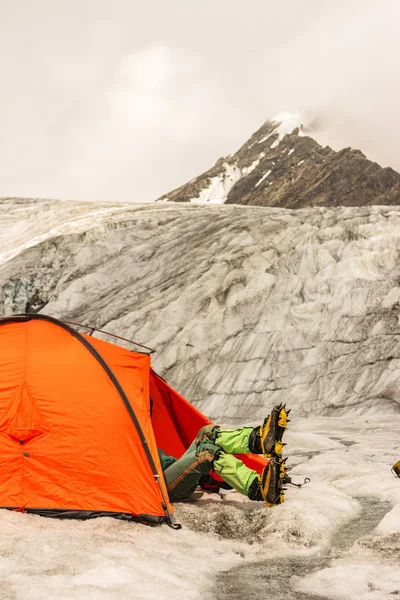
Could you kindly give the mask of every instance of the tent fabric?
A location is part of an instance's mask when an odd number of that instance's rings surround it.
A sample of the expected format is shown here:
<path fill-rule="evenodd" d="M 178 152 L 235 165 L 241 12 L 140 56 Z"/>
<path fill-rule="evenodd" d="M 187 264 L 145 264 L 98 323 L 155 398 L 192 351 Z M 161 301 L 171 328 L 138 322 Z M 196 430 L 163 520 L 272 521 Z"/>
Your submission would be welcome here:
<path fill-rule="evenodd" d="M 87 518 L 108 514 L 115 517 L 154 522 L 169 521 L 173 510 L 169 500 L 157 451 L 158 447 L 174 457 L 180 457 L 189 446 L 200 428 L 211 422 L 150 368 L 150 357 L 78 332 L 52 317 L 32 314 L 1 318 L 0 324 L 0 507 L 26 511 L 49 516 Z M 266 462 L 263 458 L 252 455 L 238 455 L 250 467 L 260 472 Z"/>
<path fill-rule="evenodd" d="M 169 455 L 179 458 L 191 444 L 200 428 L 211 422 L 185 399 L 180 395 L 171 387 L 158 375 L 151 368 L 150 373 L 150 395 L 152 402 L 152 424 L 157 442 L 158 447 Z"/>
<path fill-rule="evenodd" d="M 53 320 L 32 318 L 23 321 L 5 319 L 0 323 L 0 506 L 19 509 L 86 511 L 135 515 L 139 518 L 165 518 L 164 500 L 160 486 L 164 486 L 149 410 L 149 356 L 128 351 L 103 341 L 84 336 L 94 354 L 82 343 L 82 336 Z M 106 361 L 115 377 L 119 379 L 145 438 L 145 445 L 115 384 L 96 357 L 97 353 Z M 154 465 L 144 451 L 146 444 Z M 160 485 L 155 479 L 152 465 L 159 477 Z M 167 510 L 173 510 L 167 499 Z"/>

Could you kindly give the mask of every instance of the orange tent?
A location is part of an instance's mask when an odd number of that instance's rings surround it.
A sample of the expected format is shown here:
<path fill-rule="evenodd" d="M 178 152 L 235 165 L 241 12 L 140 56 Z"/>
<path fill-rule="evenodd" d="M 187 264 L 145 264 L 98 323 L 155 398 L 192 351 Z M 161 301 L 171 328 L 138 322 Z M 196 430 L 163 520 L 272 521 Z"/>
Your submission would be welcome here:
<path fill-rule="evenodd" d="M 172 511 L 159 462 L 157 447 L 178 458 L 191 443 L 199 428 L 209 421 L 151 370 L 149 355 L 131 351 L 78 332 L 67 324 L 45 315 L 31 314 L 0 318 L 0 507 L 50 516 L 74 518 L 90 518 L 103 515 L 154 523 L 166 521 L 170 524 Z M 152 399 L 152 417 L 150 407 L 150 395 Z"/>

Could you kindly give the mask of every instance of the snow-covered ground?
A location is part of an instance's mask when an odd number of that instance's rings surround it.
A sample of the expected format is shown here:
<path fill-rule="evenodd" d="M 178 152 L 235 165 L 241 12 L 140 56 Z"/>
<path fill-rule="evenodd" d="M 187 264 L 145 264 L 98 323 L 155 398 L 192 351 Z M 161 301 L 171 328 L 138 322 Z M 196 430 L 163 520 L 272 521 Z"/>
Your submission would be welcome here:
<path fill-rule="evenodd" d="M 400 571 L 398 567 L 400 548 L 400 481 L 389 472 L 399 450 L 400 422 L 385 418 L 322 418 L 297 420 L 294 414 L 291 428 L 286 435 L 288 459 L 295 466 L 291 472 L 294 481 L 301 481 L 307 475 L 312 481 L 301 489 L 288 486 L 285 504 L 269 509 L 260 504 L 248 501 L 235 492 L 226 493 L 222 498 L 211 494 L 196 502 L 176 504 L 175 519 L 184 526 L 177 532 L 165 526 L 152 528 L 107 518 L 84 522 L 60 521 L 0 510 L 0 599 L 15 600 L 75 599 L 84 600 L 140 599 L 211 598 L 243 598 L 244 591 L 252 598 L 277 598 L 267 577 L 276 572 L 281 598 L 305 598 L 317 596 L 334 600 L 348 600 L 358 597 L 364 600 L 384 600 L 400 595 Z M 376 509 L 365 523 L 362 512 L 372 502 Z M 350 534 L 352 521 L 357 526 Z"/>
<path fill-rule="evenodd" d="M 389 469 L 400 456 L 400 359 L 399 288 L 400 210 L 392 207 L 286 210 L 253 207 L 173 205 L 169 203 L 147 206 L 0 200 L 0 297 L 2 314 L 23 312 L 28 304 L 45 305 L 44 313 L 94 325 L 157 348 L 155 368 L 205 413 L 224 424 L 255 423 L 279 400 L 293 407 L 286 449 L 294 480 L 312 479 L 303 489 L 288 488 L 284 505 L 270 509 L 231 493 L 176 505 L 175 519 L 184 525 L 179 532 L 165 526 L 153 528 L 106 519 L 83 522 L 62 522 L 0 510 L 0 599 L 99 599 L 204 598 L 275 598 L 279 597 L 381 600 L 400 595 L 400 482 Z"/>

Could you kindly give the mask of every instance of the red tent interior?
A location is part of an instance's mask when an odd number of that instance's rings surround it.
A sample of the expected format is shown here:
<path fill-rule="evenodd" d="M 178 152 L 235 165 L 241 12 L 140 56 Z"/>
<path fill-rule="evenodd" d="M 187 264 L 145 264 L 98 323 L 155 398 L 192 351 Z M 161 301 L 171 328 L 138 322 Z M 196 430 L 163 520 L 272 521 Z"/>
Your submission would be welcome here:
<path fill-rule="evenodd" d="M 177 458 L 181 456 L 190 445 L 200 428 L 210 423 L 208 419 L 172 388 L 159 376 L 151 368 L 150 373 L 150 395 L 152 402 L 152 423 L 157 445 L 166 453 Z M 257 455 L 237 455 L 246 465 L 258 472 L 262 470 L 266 463 L 266 459 Z"/>

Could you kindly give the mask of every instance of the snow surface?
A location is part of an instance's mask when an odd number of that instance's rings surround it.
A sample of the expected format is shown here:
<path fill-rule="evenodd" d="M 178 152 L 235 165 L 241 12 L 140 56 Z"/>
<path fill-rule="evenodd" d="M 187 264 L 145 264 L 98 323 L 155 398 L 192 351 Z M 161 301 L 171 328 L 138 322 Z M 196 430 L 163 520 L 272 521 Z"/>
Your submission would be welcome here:
<path fill-rule="evenodd" d="M 265 141 L 271 137 L 276 134 L 276 130 L 275 128 L 272 132 L 265 136 L 261 138 L 258 142 L 258 144 L 264 143 Z M 250 145 L 249 148 L 251 147 Z"/>
<path fill-rule="evenodd" d="M 193 204 L 221 204 L 225 202 L 228 196 L 229 192 L 235 184 L 242 176 L 241 170 L 235 165 L 231 165 L 224 162 L 225 174 L 221 176 L 217 176 L 212 178 L 208 187 L 201 190 L 198 196 L 189 200 Z"/>
<path fill-rule="evenodd" d="M 268 139 L 273 136 L 278 135 L 278 137 L 269 148 L 274 148 L 278 146 L 283 137 L 292 133 L 294 129 L 299 128 L 299 136 L 300 134 L 304 135 L 301 130 L 301 126 L 302 124 L 300 115 L 284 112 L 269 120 L 269 122 L 278 124 L 273 131 L 268 134 L 258 141 L 259 144 L 264 143 Z"/>
<path fill-rule="evenodd" d="M 110 216 L 122 213 L 126 210 L 126 205 L 115 205 L 107 206 L 91 203 L 86 205 L 89 210 L 85 210 L 82 215 L 82 209 L 86 204 L 82 203 L 60 203 L 61 209 L 56 211 L 52 210 L 49 202 L 44 201 L 45 209 L 38 220 L 35 206 L 29 206 L 23 205 L 12 212 L 7 209 L 14 204 L 14 200 L 10 199 L 4 203 L 0 220 L 0 235 L 1 243 L 0 264 L 9 260 L 26 249 L 35 246 L 52 237 L 85 231 L 90 227 L 98 227 Z"/>
<path fill-rule="evenodd" d="M 259 144 L 264 143 L 268 139 L 273 136 L 278 136 L 269 147 L 272 149 L 276 148 L 280 142 L 285 136 L 291 134 L 297 127 L 299 130 L 299 135 L 303 136 L 304 134 L 301 129 L 302 122 L 300 116 L 296 114 L 292 114 L 287 112 L 284 112 L 269 120 L 270 123 L 276 123 L 277 125 L 272 132 L 271 132 L 258 141 Z M 293 151 L 293 150 L 289 151 L 289 156 Z"/>
<path fill-rule="evenodd" d="M 31 219 L 32 237 L 46 240 L 22 251 L 29 238 L 27 224 L 2 246 L 17 255 L 0 265 L 1 310 L 6 314 L 24 312 L 29 299 L 36 294 L 46 303 L 44 312 L 73 321 L 87 323 L 156 348 L 154 367 L 212 419 L 240 423 L 252 416 L 261 419 L 267 407 L 285 400 L 295 405 L 299 415 L 317 414 L 338 416 L 350 410 L 359 414 L 399 413 L 400 342 L 398 257 L 400 249 L 400 209 L 392 207 L 287 210 L 258 207 L 178 205 L 167 203 L 145 206 L 132 205 L 104 212 L 101 225 L 93 218 L 93 205 L 81 207 L 80 216 L 75 205 L 52 203 L 52 224 L 47 216 L 48 204 L 43 204 L 43 218 Z M 26 203 L 25 215 L 40 211 L 40 203 Z M 51 234 L 65 223 L 68 234 Z"/>
<path fill-rule="evenodd" d="M 258 187 L 262 182 L 263 181 L 269 176 L 272 171 L 270 170 L 268 170 L 263 176 L 255 185 L 255 187 Z"/>
<path fill-rule="evenodd" d="M 260 163 L 260 159 L 265 155 L 264 153 L 260 153 L 260 157 L 254 161 L 253 162 L 249 167 L 245 167 L 242 169 L 242 173 L 245 177 L 246 176 L 252 172 L 258 165 Z"/>
<path fill-rule="evenodd" d="M 174 519 L 184 525 L 180 532 L 164 527 L 149 528 L 106 518 L 82 523 L 54 521 L 34 516 L 0 511 L 0 598 L 20 600 L 64 599 L 197 598 L 243 598 L 242 584 L 249 590 L 253 584 L 252 567 L 265 575 L 256 579 L 259 598 L 279 597 L 271 592 L 271 582 L 278 581 L 281 597 L 380 600 L 399 596 L 400 481 L 389 469 L 399 459 L 400 295 L 399 279 L 400 209 L 392 207 L 287 210 L 232 206 L 150 205 L 105 205 L 9 200 L 0 202 L 0 237 L 3 256 L 0 262 L 0 298 L 3 313 L 21 312 L 35 291 L 48 301 L 43 313 L 95 325 L 157 348 L 153 363 L 160 374 L 212 418 L 228 426 L 260 422 L 276 402 L 284 401 L 293 408 L 285 448 L 294 482 L 310 476 L 312 482 L 300 489 L 289 487 L 284 505 L 269 509 L 234 492 L 175 505 Z"/>
<path fill-rule="evenodd" d="M 280 124 L 275 131 L 279 134 L 279 141 L 282 140 L 285 135 L 290 134 L 297 128 L 301 127 L 302 123 L 300 115 L 287 112 L 284 112 L 269 120 Z"/>
<path fill-rule="evenodd" d="M 194 599 L 218 597 L 218 576 L 229 569 L 230 597 L 235 600 L 236 569 L 259 562 L 280 561 L 283 566 L 287 561 L 307 558 L 312 571 L 313 560 L 318 568 L 321 555 L 326 555 L 337 533 L 345 530 L 352 521 L 362 518 L 362 506 L 366 498 L 374 498 L 395 507 L 374 527 L 341 554 L 339 548 L 327 567 L 310 573 L 293 572 L 281 592 L 284 598 L 292 591 L 319 595 L 324 598 L 383 600 L 400 591 L 400 580 L 398 566 L 400 494 L 400 481 L 391 475 L 389 466 L 397 455 L 400 425 L 387 418 L 359 419 L 297 419 L 294 414 L 291 429 L 286 433 L 287 453 L 295 467 L 290 473 L 296 482 L 309 475 L 312 482 L 300 489 L 288 487 L 285 504 L 272 509 L 249 501 L 235 492 L 206 496 L 197 502 L 176 504 L 174 518 L 184 526 L 182 530 L 174 531 L 165 526 L 152 528 L 105 518 L 82 522 L 62 522 L 29 515 L 0 511 L 0 598 L 20 600 L 44 600 L 49 598 L 104 599 L 175 599 L 184 595 Z M 258 585 L 260 597 L 269 597 L 261 579 Z"/>

